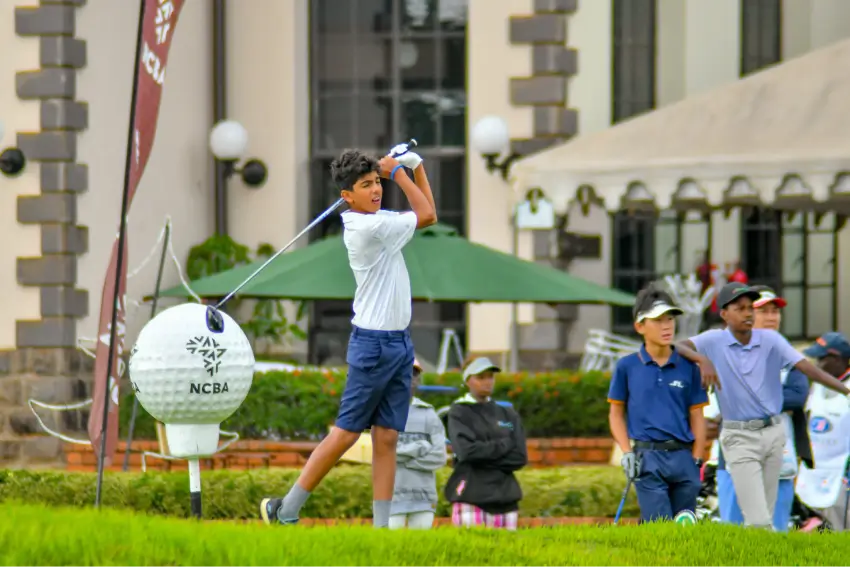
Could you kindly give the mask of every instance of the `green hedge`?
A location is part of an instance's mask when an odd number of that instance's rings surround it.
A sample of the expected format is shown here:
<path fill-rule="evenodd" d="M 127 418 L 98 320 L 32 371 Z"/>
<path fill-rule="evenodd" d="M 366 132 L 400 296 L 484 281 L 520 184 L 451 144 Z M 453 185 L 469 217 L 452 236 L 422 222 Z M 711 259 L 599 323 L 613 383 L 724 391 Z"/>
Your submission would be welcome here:
<path fill-rule="evenodd" d="M 250 393 L 238 411 L 221 426 L 225 429 L 238 432 L 243 439 L 263 439 L 314 440 L 323 437 L 334 420 L 345 381 L 344 372 L 271 372 L 256 375 Z M 605 373 L 560 372 L 548 374 L 501 374 L 496 382 L 495 399 L 511 401 L 522 417 L 528 437 L 593 437 L 609 435 L 606 402 L 610 376 Z M 134 435 L 136 439 L 155 439 L 154 421 L 141 407 Z M 452 373 L 439 376 L 426 374 L 422 383 L 457 386 L 462 382 L 459 374 Z M 132 405 L 131 393 L 127 394 L 121 407 L 122 438 L 125 438 Z M 447 405 L 458 395 L 429 394 L 421 396 L 436 407 Z"/>
<path fill-rule="evenodd" d="M 411 530 L 376 530 L 370 527 L 302 527 L 271 528 L 261 525 L 240 525 L 159 518 L 107 510 L 83 510 L 15 504 L 5 506 L 0 524 L 0 565 L 313 565 L 659 565 L 846 565 L 850 552 L 850 533 L 812 534 L 801 533 L 781 534 L 716 524 L 683 527 L 672 523 L 635 526 L 569 526 L 545 529 L 524 529 L 514 533 L 498 530 L 439 528 L 426 534 Z"/>
<path fill-rule="evenodd" d="M 559 517 L 563 516 L 614 517 L 625 481 L 620 467 L 577 466 L 561 468 L 523 470 L 518 474 L 525 496 L 521 504 L 521 515 L 529 517 Z M 202 474 L 202 489 L 205 519 L 258 518 L 258 502 L 266 496 L 286 494 L 300 471 L 292 469 L 260 469 L 248 471 L 209 471 Z M 188 473 L 106 473 L 101 501 L 106 506 L 177 517 L 190 517 Z M 0 475 L 0 502 L 21 501 L 59 506 L 90 506 L 95 500 L 96 474 L 32 470 L 1 470 Z M 349 518 L 372 517 L 371 467 L 351 465 L 336 467 L 309 499 L 303 511 L 303 517 L 326 518 Z M 636 516 L 639 510 L 632 490 L 623 515 Z M 441 495 L 437 515 L 450 516 L 449 506 Z M 438 472 L 438 488 L 444 486 L 451 471 L 447 468 Z"/>

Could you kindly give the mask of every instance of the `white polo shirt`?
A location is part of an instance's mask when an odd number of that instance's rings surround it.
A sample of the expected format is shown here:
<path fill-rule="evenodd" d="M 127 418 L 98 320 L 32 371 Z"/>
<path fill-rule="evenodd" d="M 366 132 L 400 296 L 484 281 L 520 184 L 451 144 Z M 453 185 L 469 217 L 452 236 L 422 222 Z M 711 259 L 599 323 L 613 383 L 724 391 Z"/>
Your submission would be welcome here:
<path fill-rule="evenodd" d="M 351 324 L 363 329 L 393 331 L 406 329 L 410 324 L 412 308 L 410 280 L 402 252 L 403 247 L 412 239 L 417 225 L 417 218 L 414 212 L 397 212 L 380 210 L 374 214 L 369 214 L 347 211 L 342 214 L 344 229 L 344 242 L 348 252 L 349 262 L 357 284 L 353 304 L 354 317 Z"/>

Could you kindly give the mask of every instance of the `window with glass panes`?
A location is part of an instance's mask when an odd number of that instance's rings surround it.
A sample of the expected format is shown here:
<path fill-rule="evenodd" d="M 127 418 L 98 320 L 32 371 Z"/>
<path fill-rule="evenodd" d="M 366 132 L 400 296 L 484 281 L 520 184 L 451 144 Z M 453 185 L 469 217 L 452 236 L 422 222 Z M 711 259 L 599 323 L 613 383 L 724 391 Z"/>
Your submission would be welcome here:
<path fill-rule="evenodd" d="M 656 47 L 656 0 L 612 0 L 612 122 L 616 123 L 634 116 L 651 110 L 655 107 Z"/>
<path fill-rule="evenodd" d="M 780 62 L 781 56 L 782 0 L 741 0 L 740 70 L 740 75 L 744 76 L 757 71 L 765 67 Z"/>
<path fill-rule="evenodd" d="M 612 255 L 612 286 L 635 294 L 652 281 L 663 279 L 667 275 L 686 275 L 697 272 L 699 267 L 711 256 L 711 225 L 709 215 L 701 210 L 679 211 L 668 209 L 658 213 L 650 211 L 614 213 L 612 220 L 613 232 Z M 614 307 L 612 311 L 612 332 L 624 335 L 634 335 L 632 307 Z"/>
<path fill-rule="evenodd" d="M 838 249 L 837 232 L 839 218 L 833 213 L 795 212 L 783 212 L 766 209 L 746 210 L 742 220 L 742 236 L 743 266 L 751 283 L 770 285 L 787 300 L 788 304 L 783 310 L 782 331 L 790 340 L 813 339 L 830 330 L 834 330 L 837 324 L 837 282 L 838 278 L 836 257 Z"/>
<path fill-rule="evenodd" d="M 765 284 L 771 286 L 786 299 L 787 305 L 783 310 L 781 331 L 791 340 L 813 339 L 828 331 L 835 329 L 837 324 L 837 230 L 838 217 L 833 213 L 797 212 L 783 212 L 766 209 L 755 209 L 744 216 L 742 223 L 743 266 L 752 284 Z"/>
<path fill-rule="evenodd" d="M 332 182 L 328 165 L 345 148 L 357 148 L 378 155 L 385 155 L 393 145 L 415 137 L 419 145 L 416 150 L 424 159 L 441 222 L 454 226 L 462 235 L 465 230 L 466 198 L 465 136 L 466 108 L 466 24 L 468 0 L 311 0 L 312 137 L 311 210 L 315 217 L 339 198 L 339 189 Z M 351 301 L 322 301 L 313 305 L 310 335 L 310 360 L 315 363 L 342 356 L 350 329 Z M 465 337 L 465 304 L 415 304 L 412 325 L 413 337 L 418 353 L 435 357 L 442 329 L 449 326 Z M 383 209 L 400 210 L 409 208 L 403 194 L 392 181 L 384 181 Z M 334 215 L 313 232 L 315 239 L 342 231 L 340 215 Z"/>

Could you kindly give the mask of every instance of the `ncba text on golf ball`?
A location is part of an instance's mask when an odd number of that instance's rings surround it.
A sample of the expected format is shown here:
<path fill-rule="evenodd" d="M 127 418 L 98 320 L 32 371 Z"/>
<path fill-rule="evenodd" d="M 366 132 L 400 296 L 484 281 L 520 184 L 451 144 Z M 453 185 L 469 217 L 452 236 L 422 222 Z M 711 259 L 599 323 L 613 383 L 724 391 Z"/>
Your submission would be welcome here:
<path fill-rule="evenodd" d="M 216 394 L 225 393 L 229 391 L 227 382 L 219 383 L 208 383 L 198 384 L 194 383 L 190 384 L 189 394 Z"/>
<path fill-rule="evenodd" d="M 189 394 L 210 394 L 212 395 L 229 392 L 229 388 L 227 382 L 220 383 L 217 382 L 213 383 L 190 383 L 189 388 Z M 134 392 L 139 393 L 142 392 L 135 382 L 131 382 Z"/>

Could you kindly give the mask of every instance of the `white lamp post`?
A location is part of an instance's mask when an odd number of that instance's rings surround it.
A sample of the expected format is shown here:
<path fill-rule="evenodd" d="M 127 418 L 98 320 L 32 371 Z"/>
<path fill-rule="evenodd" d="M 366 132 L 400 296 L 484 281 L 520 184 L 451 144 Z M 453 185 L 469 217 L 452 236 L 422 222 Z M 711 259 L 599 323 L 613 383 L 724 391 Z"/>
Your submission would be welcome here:
<path fill-rule="evenodd" d="M 216 160 L 224 164 L 225 168 L 225 175 L 228 179 L 235 173 L 239 173 L 244 183 L 249 187 L 256 188 L 263 185 L 267 177 L 267 169 L 264 163 L 258 159 L 253 158 L 245 161 L 242 167 L 238 167 L 238 162 L 243 158 L 248 146 L 248 134 L 245 128 L 236 120 L 224 120 L 217 123 L 212 129 L 209 136 L 209 147 Z"/>

